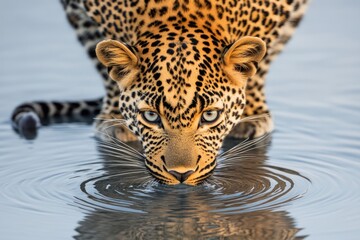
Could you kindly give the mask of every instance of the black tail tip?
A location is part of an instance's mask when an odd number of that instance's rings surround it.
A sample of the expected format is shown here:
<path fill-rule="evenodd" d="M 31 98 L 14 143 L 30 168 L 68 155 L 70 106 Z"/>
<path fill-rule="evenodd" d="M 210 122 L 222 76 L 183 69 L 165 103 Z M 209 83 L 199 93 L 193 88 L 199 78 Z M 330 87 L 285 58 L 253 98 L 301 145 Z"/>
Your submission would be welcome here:
<path fill-rule="evenodd" d="M 26 139 L 31 140 L 36 138 L 37 136 L 37 129 L 40 125 L 40 120 L 38 116 L 33 112 L 25 112 L 17 115 L 13 123 L 13 125 L 15 129 L 20 135 Z"/>

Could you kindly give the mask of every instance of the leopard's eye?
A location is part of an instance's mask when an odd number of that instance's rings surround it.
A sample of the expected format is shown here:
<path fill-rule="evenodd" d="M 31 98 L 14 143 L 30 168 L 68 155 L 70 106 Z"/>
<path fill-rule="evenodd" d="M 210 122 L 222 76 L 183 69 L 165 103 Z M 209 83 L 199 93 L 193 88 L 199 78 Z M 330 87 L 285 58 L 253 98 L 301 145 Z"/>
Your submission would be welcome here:
<path fill-rule="evenodd" d="M 150 123 L 159 123 L 160 119 L 159 115 L 155 112 L 151 111 L 146 111 L 142 112 L 142 115 L 144 119 Z"/>
<path fill-rule="evenodd" d="M 205 111 L 202 116 L 201 118 L 201 122 L 204 124 L 210 124 L 216 121 L 219 117 L 221 112 L 217 110 L 211 110 L 209 111 Z"/>

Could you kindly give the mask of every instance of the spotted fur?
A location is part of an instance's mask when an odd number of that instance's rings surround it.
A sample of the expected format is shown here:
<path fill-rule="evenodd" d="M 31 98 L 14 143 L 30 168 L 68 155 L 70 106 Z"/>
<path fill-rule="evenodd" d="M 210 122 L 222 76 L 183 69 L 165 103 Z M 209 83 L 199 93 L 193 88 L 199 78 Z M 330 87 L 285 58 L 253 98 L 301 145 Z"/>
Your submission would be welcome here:
<path fill-rule="evenodd" d="M 107 92 L 103 102 L 100 115 L 101 119 L 121 118 L 125 120 L 126 126 L 115 126 L 112 133 L 120 140 L 129 141 L 138 139 L 142 144 L 146 158 L 145 163 L 151 174 L 160 181 L 169 184 L 183 183 L 194 185 L 209 177 L 216 165 L 216 157 L 225 137 L 229 135 L 240 138 L 247 137 L 257 137 L 272 131 L 273 126 L 264 95 L 264 80 L 273 59 L 278 55 L 300 21 L 307 4 L 307 0 L 221 0 L 217 1 L 203 0 L 166 1 L 162 0 L 104 0 L 62 0 L 70 22 L 77 31 L 78 37 L 89 53 L 103 77 Z M 218 120 L 210 124 L 203 122 L 203 113 L 211 110 L 219 112 Z M 256 122 L 246 123 L 240 122 L 243 117 L 264 114 L 269 114 Z M 155 123 L 146 121 L 144 115 L 148 110 L 159 115 L 159 121 Z M 96 124 L 98 129 L 107 128 L 107 121 L 99 120 Z"/>

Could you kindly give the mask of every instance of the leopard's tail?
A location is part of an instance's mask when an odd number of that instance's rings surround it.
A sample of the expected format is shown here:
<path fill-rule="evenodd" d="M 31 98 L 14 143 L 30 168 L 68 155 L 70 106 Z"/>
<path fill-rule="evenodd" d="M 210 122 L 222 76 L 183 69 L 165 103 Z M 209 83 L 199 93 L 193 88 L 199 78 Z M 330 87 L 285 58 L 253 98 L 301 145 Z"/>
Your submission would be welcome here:
<path fill-rule="evenodd" d="M 93 100 L 77 101 L 63 101 L 65 102 L 51 101 L 47 102 L 43 101 L 37 101 L 24 103 L 16 107 L 12 114 L 11 118 L 13 127 L 19 134 L 27 139 L 32 139 L 36 137 L 38 127 L 48 125 L 54 123 L 77 122 L 83 122 L 92 123 L 95 116 L 100 113 L 103 101 L 103 98 Z"/>

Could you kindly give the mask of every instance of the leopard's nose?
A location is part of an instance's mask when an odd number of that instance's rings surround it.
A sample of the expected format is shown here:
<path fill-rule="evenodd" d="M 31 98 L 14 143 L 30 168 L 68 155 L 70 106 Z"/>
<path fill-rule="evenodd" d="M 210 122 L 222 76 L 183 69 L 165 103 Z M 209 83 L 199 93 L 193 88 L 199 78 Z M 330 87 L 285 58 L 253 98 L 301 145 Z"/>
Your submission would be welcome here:
<path fill-rule="evenodd" d="M 183 173 L 177 172 L 179 171 L 171 170 L 167 172 L 169 172 L 172 176 L 173 175 L 176 179 L 180 181 L 180 183 L 182 183 L 188 179 L 191 174 L 195 172 L 192 170 L 187 171 Z"/>

